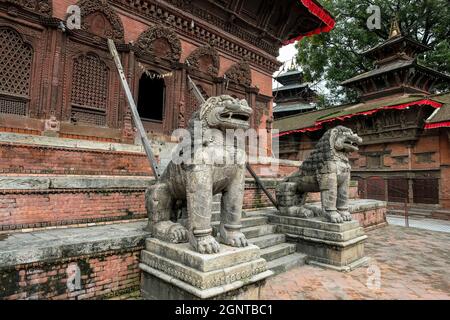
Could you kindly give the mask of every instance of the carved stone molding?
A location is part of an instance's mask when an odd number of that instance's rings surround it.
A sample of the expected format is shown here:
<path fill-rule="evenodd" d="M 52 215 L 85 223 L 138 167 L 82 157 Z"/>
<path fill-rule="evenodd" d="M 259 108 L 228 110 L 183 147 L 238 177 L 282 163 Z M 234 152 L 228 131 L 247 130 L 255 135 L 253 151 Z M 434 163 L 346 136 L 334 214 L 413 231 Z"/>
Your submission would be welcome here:
<path fill-rule="evenodd" d="M 175 32 L 170 28 L 160 25 L 156 25 L 151 27 L 142 33 L 139 37 L 136 43 L 136 47 L 140 49 L 142 52 L 150 55 L 159 57 L 163 59 L 167 59 L 173 62 L 179 62 L 181 55 L 182 48 L 181 47 L 181 42 L 179 38 Z"/>
<path fill-rule="evenodd" d="M 82 29 L 103 37 L 112 39 L 116 41 L 123 42 L 124 38 L 124 30 L 122 22 L 120 18 L 108 4 L 106 1 L 96 0 L 80 0 L 77 4 L 81 10 Z"/>
<path fill-rule="evenodd" d="M 255 66 L 268 73 L 272 74 L 280 68 L 281 64 L 275 57 L 279 51 L 275 50 L 271 57 L 258 51 L 242 45 L 238 43 L 226 35 L 223 31 L 219 32 L 215 29 L 205 27 L 200 24 L 192 23 L 192 18 L 188 17 L 183 13 L 187 10 L 182 9 L 176 11 L 166 6 L 165 2 L 159 2 L 157 3 L 153 0 L 142 0 L 138 2 L 133 0 L 109 0 L 109 2 L 122 9 L 133 14 L 138 15 L 155 23 L 159 23 L 163 20 L 171 26 L 176 32 L 194 40 L 208 43 L 212 41 L 216 42 L 216 48 L 224 51 L 240 60 L 244 57 L 248 57 L 250 65 Z M 262 48 L 262 44 L 253 36 L 245 40 L 253 44 L 258 48 Z M 180 3 L 174 3 L 178 7 L 189 7 L 189 2 L 184 0 L 174 0 Z M 228 28 L 222 27 L 217 30 L 224 30 Z"/>
<path fill-rule="evenodd" d="M 13 4 L 18 5 L 25 8 L 42 15 L 48 16 L 52 16 L 52 1 L 50 0 L 1 0 L 0 2 L 12 3 Z"/>
<path fill-rule="evenodd" d="M 243 60 L 235 64 L 228 69 L 225 74 L 226 78 L 232 82 L 236 84 L 248 87 L 250 87 L 252 83 L 251 70 L 250 66 L 247 61 Z"/>
<path fill-rule="evenodd" d="M 206 45 L 198 48 L 191 53 L 186 60 L 189 61 L 191 67 L 196 70 L 206 73 L 211 76 L 216 77 L 218 76 L 220 65 L 220 60 L 219 55 L 216 49 L 210 45 Z"/>

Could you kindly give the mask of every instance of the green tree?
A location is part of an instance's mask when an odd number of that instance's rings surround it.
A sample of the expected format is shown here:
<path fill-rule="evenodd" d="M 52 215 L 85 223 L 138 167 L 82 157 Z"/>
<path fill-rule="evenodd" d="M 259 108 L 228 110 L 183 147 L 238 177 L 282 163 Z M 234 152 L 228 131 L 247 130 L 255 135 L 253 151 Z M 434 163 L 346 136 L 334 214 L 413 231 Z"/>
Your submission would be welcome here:
<path fill-rule="evenodd" d="M 419 63 L 450 75 L 450 4 L 448 0 L 321 0 L 320 3 L 331 12 L 336 21 L 336 27 L 330 32 L 304 38 L 296 44 L 298 50 L 297 61 L 302 68 L 307 81 L 314 82 L 324 81 L 329 93 L 323 96 L 321 106 L 355 101 L 356 93 L 340 86 L 341 82 L 363 72 L 373 69 L 373 62 L 360 54 L 388 38 L 392 19 L 397 16 L 403 34 L 432 48 L 432 51 L 419 55 Z M 370 5 L 378 5 L 381 10 L 381 30 L 369 30 L 367 26 L 367 20 L 371 14 L 366 11 Z"/>

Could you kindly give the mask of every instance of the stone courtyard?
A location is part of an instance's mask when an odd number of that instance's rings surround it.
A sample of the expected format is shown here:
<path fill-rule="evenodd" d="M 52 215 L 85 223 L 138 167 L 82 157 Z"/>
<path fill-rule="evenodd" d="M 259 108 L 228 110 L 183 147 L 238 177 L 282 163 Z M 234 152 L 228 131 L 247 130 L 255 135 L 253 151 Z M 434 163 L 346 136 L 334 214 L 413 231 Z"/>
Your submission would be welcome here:
<path fill-rule="evenodd" d="M 450 238 L 450 233 L 438 232 L 390 225 L 386 227 L 367 232 L 366 253 L 371 259 L 370 266 L 378 267 L 380 271 L 380 289 L 372 285 L 370 290 L 367 285 L 369 273 L 367 267 L 362 267 L 347 273 L 343 273 L 311 266 L 298 267 L 269 279 L 262 293 L 262 299 L 300 300 L 327 299 L 347 300 L 374 299 L 450 299 L 450 254 L 449 250 Z"/>

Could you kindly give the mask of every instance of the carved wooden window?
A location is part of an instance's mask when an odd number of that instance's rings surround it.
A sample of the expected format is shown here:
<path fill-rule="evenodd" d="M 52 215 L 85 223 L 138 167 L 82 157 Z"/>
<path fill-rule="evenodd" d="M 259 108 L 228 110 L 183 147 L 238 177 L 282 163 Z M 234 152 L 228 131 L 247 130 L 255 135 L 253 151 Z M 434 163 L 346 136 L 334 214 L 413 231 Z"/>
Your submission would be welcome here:
<path fill-rule="evenodd" d="M 0 113 L 23 115 L 28 115 L 32 64 L 33 56 L 33 49 L 27 44 L 23 40 L 19 33 L 9 28 L 0 28 Z"/>
<path fill-rule="evenodd" d="M 386 192 L 385 188 L 386 184 L 384 179 L 380 177 L 372 177 L 368 179 L 367 180 L 367 189 L 366 187 L 367 194 L 367 198 L 369 199 L 373 199 L 385 201 L 386 199 Z"/>
<path fill-rule="evenodd" d="M 438 179 L 413 179 L 413 195 L 414 203 L 429 204 L 439 204 L 439 192 Z"/>
<path fill-rule="evenodd" d="M 388 180 L 388 201 L 393 202 L 401 202 L 403 203 L 408 200 L 409 194 L 408 189 L 409 191 L 409 187 L 408 180 L 404 178 L 392 178 Z"/>
<path fill-rule="evenodd" d="M 107 126 L 108 93 L 109 71 L 106 65 L 95 55 L 89 54 L 81 56 L 74 60 L 72 80 L 71 105 L 71 122 L 89 124 L 99 126 Z"/>

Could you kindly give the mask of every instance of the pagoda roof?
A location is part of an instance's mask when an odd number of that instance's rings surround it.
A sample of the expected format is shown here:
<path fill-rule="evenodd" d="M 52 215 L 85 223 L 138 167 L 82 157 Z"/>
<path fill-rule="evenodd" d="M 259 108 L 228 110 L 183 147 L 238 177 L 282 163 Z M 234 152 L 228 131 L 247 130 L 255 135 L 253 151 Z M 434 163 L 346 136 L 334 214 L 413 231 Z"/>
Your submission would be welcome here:
<path fill-rule="evenodd" d="M 308 83 L 299 83 L 295 84 L 292 84 L 279 87 L 272 90 L 274 92 L 284 91 L 298 89 L 303 89 L 309 86 Z"/>
<path fill-rule="evenodd" d="M 439 109 L 443 106 L 442 113 L 440 109 L 435 113 L 433 118 L 429 119 L 431 125 L 435 121 L 447 121 L 450 128 L 450 106 L 446 106 L 450 103 L 450 93 L 443 94 L 426 96 L 420 95 L 409 95 L 397 96 L 355 104 L 348 104 L 319 110 L 281 118 L 274 122 L 274 129 L 278 129 L 280 132 L 279 136 L 287 135 L 297 132 L 305 132 L 323 129 L 323 124 L 335 121 L 342 121 L 356 116 L 367 115 L 371 115 L 381 110 L 394 109 L 403 109 L 415 106 L 430 106 Z M 426 127 L 428 130 L 431 126 Z"/>
<path fill-rule="evenodd" d="M 442 127 L 450 127 L 450 93 L 442 95 L 438 95 L 432 98 L 442 103 L 443 103 L 442 107 L 436 110 L 426 121 L 425 128 L 430 129 Z"/>
<path fill-rule="evenodd" d="M 294 104 L 288 104 L 290 105 L 284 104 L 277 104 L 277 105 L 273 107 L 273 113 L 285 112 L 298 111 L 310 110 L 316 108 L 310 104 L 304 103 L 296 103 Z"/>
<path fill-rule="evenodd" d="M 403 41 L 407 42 L 408 44 L 417 48 L 417 52 L 419 52 L 419 53 L 431 50 L 431 48 L 417 41 L 405 36 L 401 35 L 399 36 L 393 37 L 388 39 L 384 41 L 372 48 L 366 51 L 361 53 L 362 55 L 371 56 L 371 55 L 392 45 L 400 42 Z"/>
<path fill-rule="evenodd" d="M 361 74 L 349 79 L 342 82 L 341 85 L 346 86 L 362 80 L 393 71 L 397 71 L 406 68 L 412 67 L 425 73 L 441 78 L 445 80 L 450 81 L 450 77 L 446 74 L 424 66 L 418 63 L 414 60 L 399 60 L 370 71 Z"/>

